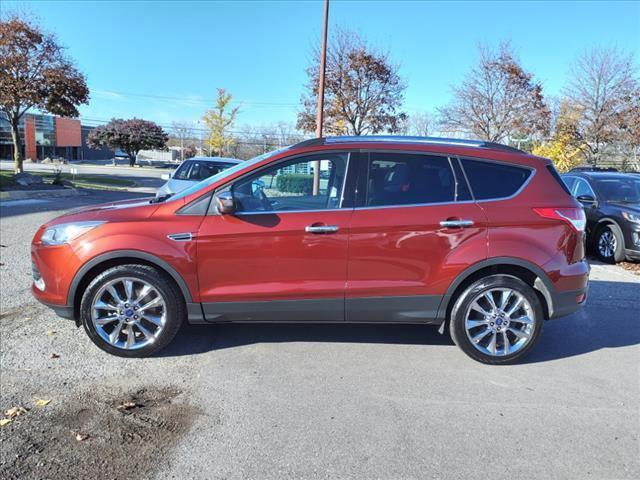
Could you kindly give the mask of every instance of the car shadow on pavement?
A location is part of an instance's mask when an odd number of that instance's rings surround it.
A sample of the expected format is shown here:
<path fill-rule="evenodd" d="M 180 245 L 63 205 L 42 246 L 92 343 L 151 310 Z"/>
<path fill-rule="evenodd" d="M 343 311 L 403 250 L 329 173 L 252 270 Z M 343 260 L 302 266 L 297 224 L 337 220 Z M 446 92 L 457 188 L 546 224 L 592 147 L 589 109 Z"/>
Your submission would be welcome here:
<path fill-rule="evenodd" d="M 640 316 L 638 309 L 640 302 L 640 283 L 591 280 L 589 288 L 589 295 L 586 307 L 569 316 L 546 322 L 541 339 L 531 353 L 523 359 L 523 363 L 535 363 L 582 355 L 599 350 L 634 346 L 640 344 Z"/>
<path fill-rule="evenodd" d="M 278 323 L 248 324 L 185 325 L 171 344 L 156 355 L 163 357 L 187 355 L 260 343 L 293 343 L 297 342 L 332 343 L 353 343 L 421 345 L 454 345 L 448 335 L 440 335 L 437 331 L 437 326 L 406 324 L 399 325 L 387 324 L 328 324 Z"/>
<path fill-rule="evenodd" d="M 440 335 L 435 326 L 397 324 L 220 324 L 208 326 L 186 325 L 171 344 L 157 355 L 164 357 L 188 355 L 259 343 L 322 342 L 454 346 L 448 334 Z M 626 347 L 640 344 L 640 320 L 638 316 L 637 304 L 640 297 L 640 283 L 592 281 L 587 305 L 581 310 L 567 317 L 546 322 L 541 339 L 533 350 L 521 363 L 537 363 L 581 355 L 606 348 Z"/>

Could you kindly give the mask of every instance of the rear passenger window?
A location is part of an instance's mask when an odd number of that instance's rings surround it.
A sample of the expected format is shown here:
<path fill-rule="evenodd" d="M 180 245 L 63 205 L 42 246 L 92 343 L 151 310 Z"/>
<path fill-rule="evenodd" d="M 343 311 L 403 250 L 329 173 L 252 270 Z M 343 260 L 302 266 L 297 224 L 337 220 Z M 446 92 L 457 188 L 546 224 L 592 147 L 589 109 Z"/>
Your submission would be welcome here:
<path fill-rule="evenodd" d="M 384 206 L 450 202 L 454 201 L 456 190 L 455 180 L 450 166 L 448 158 L 416 154 L 392 153 L 371 153 L 368 166 L 366 206 Z"/>
<path fill-rule="evenodd" d="M 490 162 L 462 159 L 462 164 L 470 184 L 473 194 L 477 200 L 502 198 L 511 196 L 519 190 L 531 174 L 531 170 L 525 168 Z"/>

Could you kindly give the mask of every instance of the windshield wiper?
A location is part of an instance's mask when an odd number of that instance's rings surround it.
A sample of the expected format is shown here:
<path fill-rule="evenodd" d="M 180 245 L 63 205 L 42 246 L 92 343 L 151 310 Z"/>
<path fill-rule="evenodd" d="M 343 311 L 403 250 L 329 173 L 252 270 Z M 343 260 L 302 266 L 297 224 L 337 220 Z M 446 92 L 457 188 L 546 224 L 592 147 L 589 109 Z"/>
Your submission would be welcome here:
<path fill-rule="evenodd" d="M 149 201 L 149 203 L 160 203 L 165 201 L 172 196 L 173 196 L 173 193 L 169 193 L 154 198 Z"/>

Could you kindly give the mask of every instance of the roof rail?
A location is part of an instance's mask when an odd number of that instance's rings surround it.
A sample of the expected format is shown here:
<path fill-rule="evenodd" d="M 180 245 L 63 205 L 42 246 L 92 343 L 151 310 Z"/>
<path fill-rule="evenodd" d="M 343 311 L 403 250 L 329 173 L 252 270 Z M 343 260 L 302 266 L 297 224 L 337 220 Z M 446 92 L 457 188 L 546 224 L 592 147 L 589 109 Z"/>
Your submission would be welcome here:
<path fill-rule="evenodd" d="M 516 148 L 497 143 L 478 140 L 457 139 L 434 137 L 406 136 L 382 135 L 371 135 L 367 136 L 340 136 L 316 138 L 303 141 L 295 145 L 297 147 L 316 146 L 346 143 L 375 142 L 419 143 L 435 145 L 446 145 L 493 149 L 524 153 L 524 152 Z"/>

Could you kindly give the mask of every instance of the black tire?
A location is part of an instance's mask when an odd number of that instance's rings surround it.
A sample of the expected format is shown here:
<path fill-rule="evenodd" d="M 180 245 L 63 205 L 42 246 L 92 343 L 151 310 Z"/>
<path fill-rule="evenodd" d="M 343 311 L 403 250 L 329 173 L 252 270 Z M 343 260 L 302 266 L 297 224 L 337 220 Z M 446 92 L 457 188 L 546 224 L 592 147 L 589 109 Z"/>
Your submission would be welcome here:
<path fill-rule="evenodd" d="M 544 314 L 540 300 L 532 288 L 519 278 L 509 275 L 492 275 L 476 281 L 464 289 L 455 300 L 451 313 L 449 326 L 451 336 L 454 342 L 466 354 L 473 359 L 482 363 L 496 365 L 510 364 L 515 363 L 525 356 L 534 346 L 540 337 L 544 321 Z M 467 313 L 470 309 L 472 303 L 478 296 L 497 288 L 508 288 L 522 295 L 530 305 L 534 319 L 529 339 L 521 348 L 514 353 L 503 355 L 493 355 L 485 353 L 476 348 L 467 334 L 465 326 Z"/>
<path fill-rule="evenodd" d="M 137 358 L 147 357 L 157 352 L 169 344 L 174 338 L 186 317 L 186 305 L 181 292 L 173 280 L 163 272 L 146 265 L 131 264 L 118 266 L 108 269 L 97 276 L 90 282 L 83 295 L 80 307 L 80 318 L 86 332 L 93 343 L 106 352 L 120 357 Z M 117 347 L 104 340 L 96 330 L 91 319 L 91 310 L 94 298 L 105 284 L 122 277 L 128 277 L 144 281 L 153 287 L 163 298 L 166 310 L 166 319 L 162 330 L 158 335 L 155 341 L 138 349 L 129 350 Z"/>
<path fill-rule="evenodd" d="M 608 224 L 598 228 L 595 238 L 594 245 L 595 253 L 599 260 L 606 263 L 617 263 L 625 260 L 625 254 L 624 237 L 620 228 L 614 224 Z M 610 239 L 613 238 L 615 243 L 615 249 L 611 252 L 604 248 L 601 248 L 601 241 L 606 243 L 606 239 Z"/>

